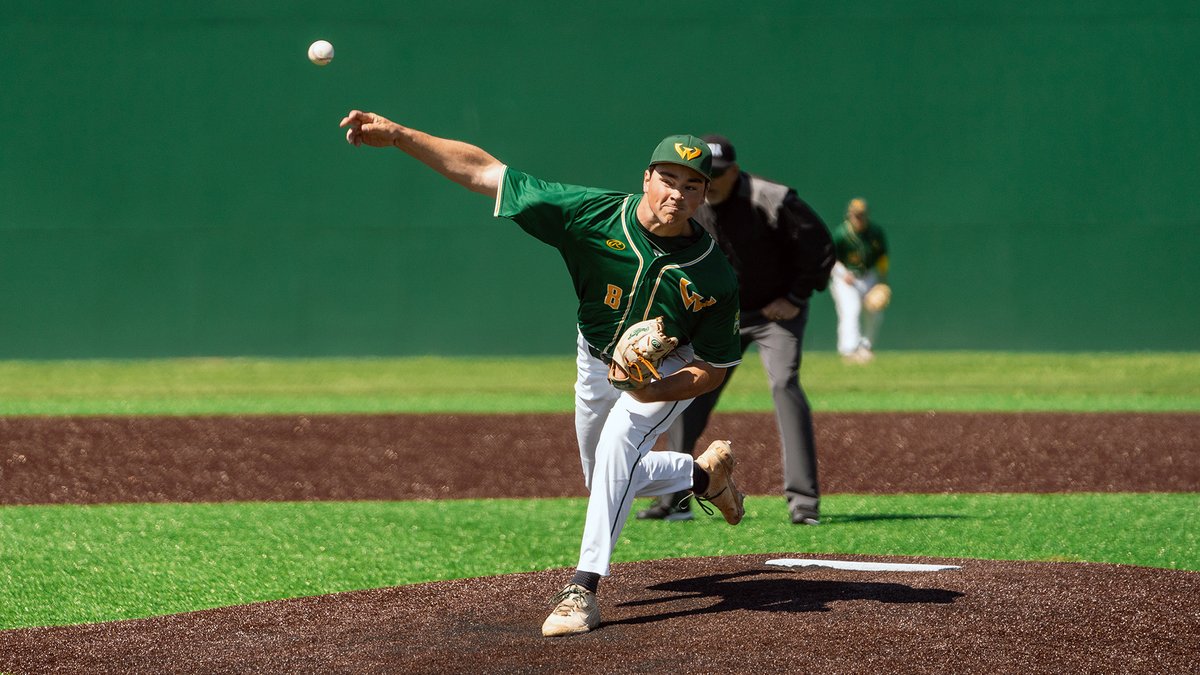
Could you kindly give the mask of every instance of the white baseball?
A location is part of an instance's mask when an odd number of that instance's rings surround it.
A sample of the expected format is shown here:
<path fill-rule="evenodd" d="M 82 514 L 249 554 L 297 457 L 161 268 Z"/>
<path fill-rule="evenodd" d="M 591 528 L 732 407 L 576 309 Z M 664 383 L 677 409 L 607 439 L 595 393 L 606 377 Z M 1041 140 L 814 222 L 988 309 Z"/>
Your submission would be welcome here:
<path fill-rule="evenodd" d="M 311 44 L 308 50 L 308 57 L 311 62 L 319 66 L 326 66 L 334 57 L 334 49 L 331 43 L 325 40 L 317 40 Z"/>

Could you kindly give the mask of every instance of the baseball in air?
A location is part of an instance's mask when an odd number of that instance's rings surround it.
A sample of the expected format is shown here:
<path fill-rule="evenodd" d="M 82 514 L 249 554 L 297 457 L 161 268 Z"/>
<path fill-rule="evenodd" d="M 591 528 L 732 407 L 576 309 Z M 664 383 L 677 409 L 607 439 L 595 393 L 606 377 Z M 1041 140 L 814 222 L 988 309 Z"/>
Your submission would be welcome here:
<path fill-rule="evenodd" d="M 308 57 L 311 62 L 319 66 L 324 66 L 331 62 L 334 57 L 334 49 L 331 43 L 325 40 L 317 40 L 311 44 L 308 50 Z"/>

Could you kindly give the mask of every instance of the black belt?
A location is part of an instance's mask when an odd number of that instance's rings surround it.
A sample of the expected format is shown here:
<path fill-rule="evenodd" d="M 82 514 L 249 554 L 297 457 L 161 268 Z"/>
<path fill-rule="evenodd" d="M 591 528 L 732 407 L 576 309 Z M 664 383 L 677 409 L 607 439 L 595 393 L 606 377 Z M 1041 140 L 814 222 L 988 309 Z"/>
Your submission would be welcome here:
<path fill-rule="evenodd" d="M 600 360 L 606 364 L 611 364 L 612 358 L 609 356 L 596 349 L 589 344 L 588 346 L 588 350 L 591 355 Z"/>

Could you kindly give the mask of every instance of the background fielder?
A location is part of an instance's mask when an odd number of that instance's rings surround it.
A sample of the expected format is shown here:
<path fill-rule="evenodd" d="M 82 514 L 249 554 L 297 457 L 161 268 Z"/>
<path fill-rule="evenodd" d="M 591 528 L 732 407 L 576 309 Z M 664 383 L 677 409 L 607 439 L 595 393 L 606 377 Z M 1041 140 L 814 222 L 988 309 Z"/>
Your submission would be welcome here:
<path fill-rule="evenodd" d="M 838 318 L 838 334 L 837 349 L 848 363 L 866 363 L 873 359 L 873 350 L 883 318 L 883 310 L 865 305 L 863 301 L 875 286 L 886 283 L 889 265 L 887 242 L 882 228 L 870 220 L 867 202 L 861 198 L 854 198 L 848 203 L 845 220 L 831 232 L 837 257 L 831 276 L 830 289 Z"/>
<path fill-rule="evenodd" d="M 654 443 L 693 398 L 721 384 L 727 368 L 739 363 L 737 286 L 734 273 L 712 239 L 690 217 L 705 199 L 712 156 L 706 145 L 693 136 L 668 137 L 657 146 L 643 175 L 643 195 L 634 195 L 544 181 L 509 167 L 476 146 L 407 128 L 370 112 L 352 111 L 341 121 L 350 144 L 399 148 L 461 186 L 495 198 L 495 215 L 513 219 L 523 230 L 560 251 L 579 299 L 577 352 L 576 425 L 581 465 L 590 496 L 576 574 L 555 599 L 557 605 L 542 627 L 544 636 L 565 635 L 589 631 L 599 625 L 598 586 L 600 577 L 608 574 L 612 552 L 636 495 L 655 496 L 691 487 L 699 496 L 710 497 L 729 523 L 736 524 L 742 517 L 742 498 L 731 481 L 733 459 L 727 444 L 718 442 L 696 460 L 680 453 L 650 453 Z M 667 332 L 681 344 L 659 367 L 662 377 L 639 390 L 622 393 L 609 383 L 610 354 L 623 333 L 631 324 L 661 316 Z"/>

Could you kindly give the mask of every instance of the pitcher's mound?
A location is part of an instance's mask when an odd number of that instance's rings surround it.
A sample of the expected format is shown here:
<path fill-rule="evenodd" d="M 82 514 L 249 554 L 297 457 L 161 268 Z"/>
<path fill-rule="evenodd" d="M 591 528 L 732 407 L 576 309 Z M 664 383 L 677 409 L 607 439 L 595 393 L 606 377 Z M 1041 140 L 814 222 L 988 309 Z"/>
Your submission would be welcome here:
<path fill-rule="evenodd" d="M 1200 627 L 1200 573 L 1089 563 L 1045 563 L 784 553 L 618 564 L 601 586 L 602 623 L 598 631 L 570 638 L 543 639 L 539 626 L 551 608 L 547 600 L 567 582 L 570 572 L 561 570 L 353 592 L 113 623 L 0 632 L 0 670 L 11 672 L 244 672 L 267 673 L 328 672 L 544 672 L 548 673 L 709 672 L 1185 672 L 1195 668 Z M 766 561 L 783 557 L 885 563 L 952 565 L 962 569 L 930 572 L 767 566 Z"/>

